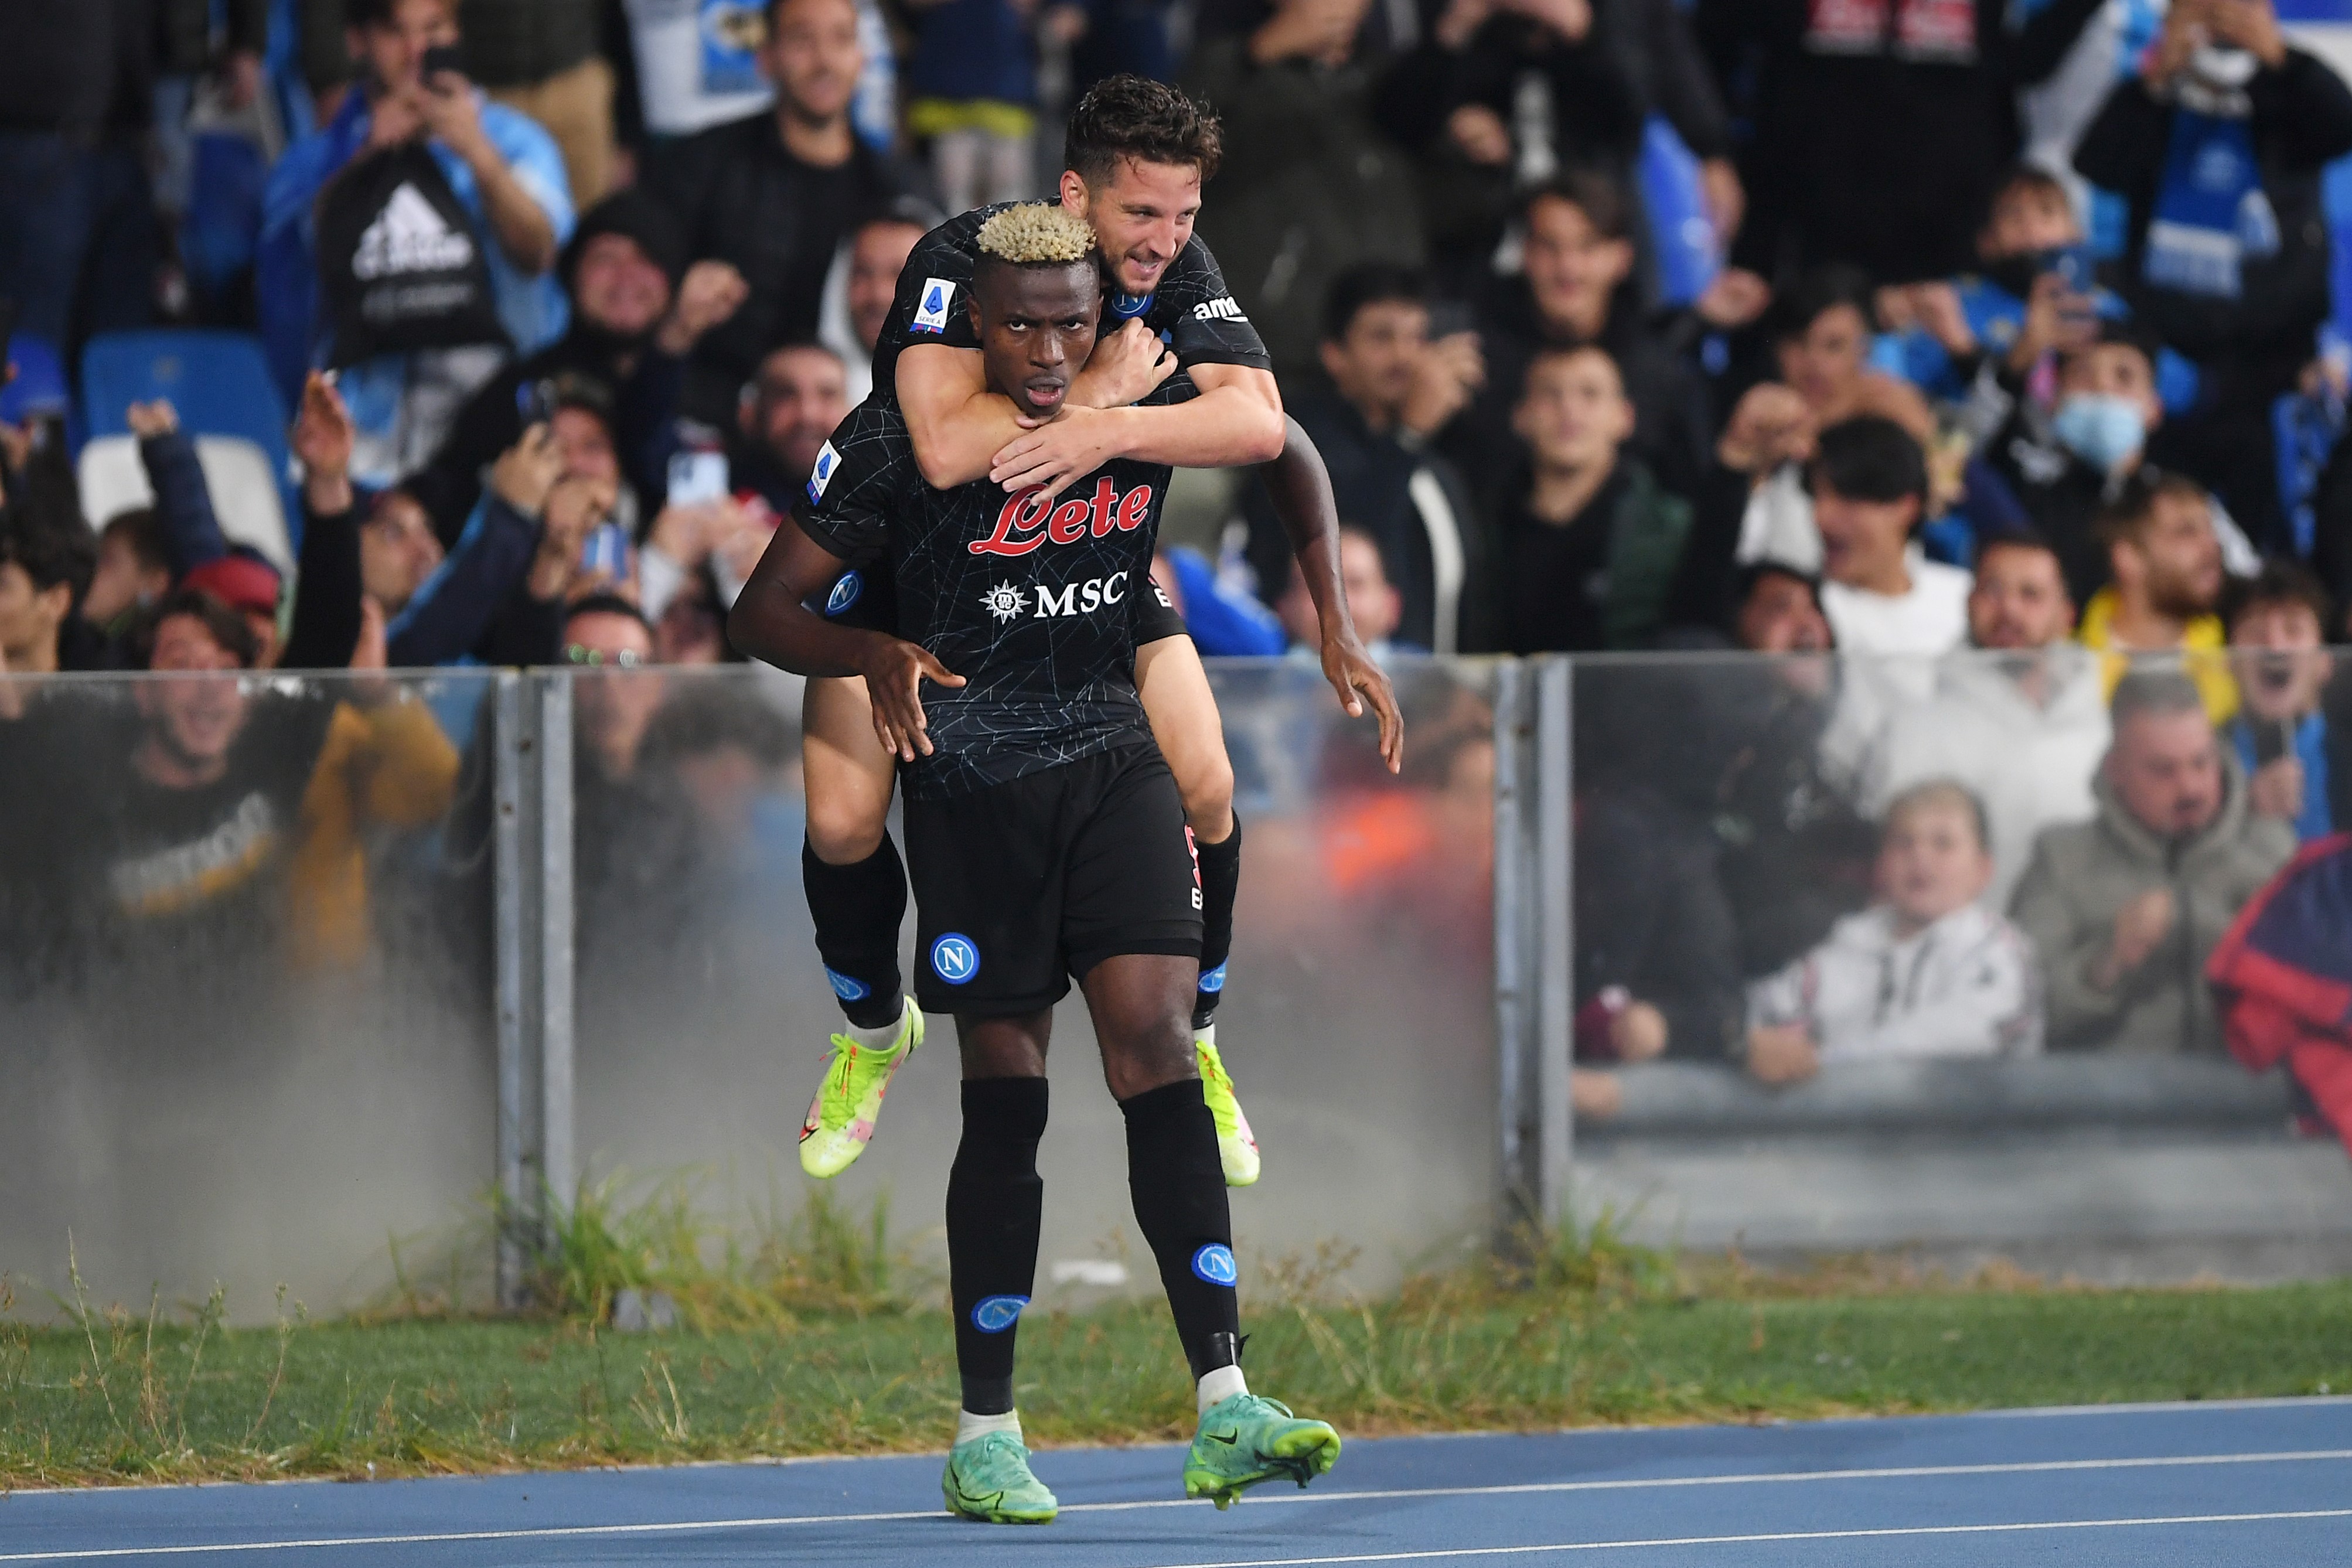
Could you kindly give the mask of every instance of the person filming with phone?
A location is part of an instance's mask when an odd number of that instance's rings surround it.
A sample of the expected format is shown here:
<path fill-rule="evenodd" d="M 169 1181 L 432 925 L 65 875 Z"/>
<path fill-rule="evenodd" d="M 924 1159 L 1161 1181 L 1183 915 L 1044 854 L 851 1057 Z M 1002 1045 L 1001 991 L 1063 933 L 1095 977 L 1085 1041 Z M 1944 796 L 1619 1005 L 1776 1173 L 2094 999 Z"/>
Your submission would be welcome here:
<path fill-rule="evenodd" d="M 551 271 L 574 219 L 562 158 L 550 134 L 529 117 L 489 100 L 467 79 L 459 46 L 457 0 L 348 0 L 346 44 L 360 70 L 360 87 L 324 127 L 291 145 L 272 171 L 266 193 L 257 280 L 262 332 L 281 387 L 294 403 L 308 368 L 335 368 L 359 431 L 352 477 L 373 488 L 419 465 L 434 451 L 467 397 L 514 352 L 530 353 L 554 335 L 563 305 Z"/>

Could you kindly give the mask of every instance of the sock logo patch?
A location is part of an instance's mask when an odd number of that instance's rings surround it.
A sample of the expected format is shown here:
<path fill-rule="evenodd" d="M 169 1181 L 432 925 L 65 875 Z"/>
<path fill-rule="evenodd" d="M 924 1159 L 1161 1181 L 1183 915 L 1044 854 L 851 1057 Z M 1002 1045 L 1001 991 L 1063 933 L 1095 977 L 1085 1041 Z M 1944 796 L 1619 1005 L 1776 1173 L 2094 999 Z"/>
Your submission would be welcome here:
<path fill-rule="evenodd" d="M 982 1332 L 991 1334 L 1003 1333 L 1013 1328 L 1030 1300 L 1029 1297 L 1014 1295 L 997 1295 L 985 1298 L 973 1306 L 971 1315 L 974 1327 Z"/>
<path fill-rule="evenodd" d="M 981 962 L 976 944 L 961 933 L 947 932 L 936 939 L 930 949 L 929 960 L 937 976 L 949 984 L 960 985 L 969 982 L 977 974 Z"/>
<path fill-rule="evenodd" d="M 828 966 L 824 969 L 832 990 L 840 1000 L 849 1002 L 864 1000 L 872 994 L 868 985 L 849 975 L 833 970 Z"/>
<path fill-rule="evenodd" d="M 1198 990 L 1212 993 L 1221 993 L 1224 985 L 1226 977 L 1226 964 L 1221 963 L 1213 969 L 1201 973 L 1197 981 Z"/>
<path fill-rule="evenodd" d="M 1201 1247 L 1193 1256 L 1191 1262 L 1192 1271 L 1203 1281 L 1217 1286 L 1234 1286 L 1237 1280 L 1237 1266 L 1231 1249 L 1221 1244 L 1211 1244 Z"/>

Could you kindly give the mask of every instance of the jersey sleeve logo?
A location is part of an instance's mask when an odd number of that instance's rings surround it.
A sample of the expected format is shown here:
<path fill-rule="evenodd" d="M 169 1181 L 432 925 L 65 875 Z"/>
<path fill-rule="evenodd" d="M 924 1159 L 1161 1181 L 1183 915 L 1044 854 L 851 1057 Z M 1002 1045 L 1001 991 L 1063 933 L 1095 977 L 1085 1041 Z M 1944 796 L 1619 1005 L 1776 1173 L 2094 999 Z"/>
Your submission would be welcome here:
<path fill-rule="evenodd" d="M 820 501 L 839 463 L 838 453 L 828 440 L 822 447 L 814 465 L 806 489 L 811 502 Z"/>
<path fill-rule="evenodd" d="M 945 331 L 955 286 L 951 281 L 930 277 L 926 281 L 922 296 L 912 322 L 912 331 L 937 333 Z"/>
<path fill-rule="evenodd" d="M 1195 305 L 1193 314 L 1196 320 L 1205 321 L 1219 320 L 1245 322 L 1248 319 L 1235 300 L 1229 296 L 1222 296 Z"/>

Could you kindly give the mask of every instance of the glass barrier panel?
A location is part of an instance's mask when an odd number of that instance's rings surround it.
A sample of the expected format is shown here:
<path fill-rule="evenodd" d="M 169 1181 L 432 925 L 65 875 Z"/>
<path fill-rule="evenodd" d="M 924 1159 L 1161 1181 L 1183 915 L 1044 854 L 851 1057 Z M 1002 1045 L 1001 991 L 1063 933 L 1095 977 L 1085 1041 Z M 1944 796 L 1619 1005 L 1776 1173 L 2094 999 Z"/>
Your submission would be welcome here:
<path fill-rule="evenodd" d="M 2000 1252 L 2083 1272 L 2304 1271 L 2352 1265 L 2352 1213 L 2341 1149 L 2290 1136 L 2288 1084 L 2232 1059 L 2204 966 L 2239 911 L 2329 818 L 2313 768 L 2294 772 L 2328 674 L 2324 656 L 2198 654 L 2128 663 L 2067 644 L 2025 652 L 1968 651 L 1939 659 L 1730 653 L 1580 658 L 1573 674 L 1577 1200 L 1585 1212 L 1637 1210 L 1649 1235 L 1760 1252 L 1915 1246 L 1958 1258 Z"/>
<path fill-rule="evenodd" d="M 1348 721 L 1314 665 L 1272 661 L 1213 665 L 1246 838 L 1230 986 L 1218 1019 L 1220 1044 L 1265 1150 L 1266 1181 L 1234 1198 L 1244 1257 L 1353 1257 L 1358 1279 L 1374 1283 L 1490 1234 L 1496 1182 L 1492 936 L 1492 670 L 1479 664 L 1414 663 L 1396 671 L 1412 731 L 1403 777 L 1381 771 L 1370 721 Z M 578 1150 L 589 1176 L 685 1177 L 709 1213 L 789 1222 L 817 1194 L 865 1222 L 879 1201 L 899 1242 L 943 1263 L 941 1204 L 961 1125 L 954 1025 L 934 1016 L 926 1047 L 896 1077 L 871 1149 L 849 1173 L 822 1186 L 800 1173 L 795 1139 L 842 1015 L 817 959 L 799 872 L 804 823 L 798 681 L 736 668 L 562 671 L 574 695 L 578 944 Z M 1082 1003 L 1074 994 L 1055 1014 L 1053 1124 L 1040 1156 L 1047 1192 L 1041 1299 L 1082 1299 L 1119 1280 L 1153 1289 L 1149 1258 L 1128 1209 L 1123 1125 L 1105 1086 Z"/>
<path fill-rule="evenodd" d="M 217 1286 L 234 1320 L 268 1320 L 278 1288 L 318 1313 L 378 1301 L 394 1288 L 396 1247 L 419 1289 L 482 1290 L 493 1158 L 494 1072 L 489 1022 L 487 672 L 390 676 L 172 674 L 0 679 L 0 1263 L 24 1303 L 72 1296 L 75 1268 L 93 1305 L 202 1302 Z"/>

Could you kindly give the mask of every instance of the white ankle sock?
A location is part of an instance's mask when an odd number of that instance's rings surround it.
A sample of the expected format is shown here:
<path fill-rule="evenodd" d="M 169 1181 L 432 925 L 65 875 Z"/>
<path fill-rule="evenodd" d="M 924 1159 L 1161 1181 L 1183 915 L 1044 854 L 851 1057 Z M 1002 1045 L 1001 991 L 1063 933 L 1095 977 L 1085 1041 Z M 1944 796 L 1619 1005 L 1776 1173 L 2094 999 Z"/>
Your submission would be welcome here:
<path fill-rule="evenodd" d="M 898 1040 L 904 1024 L 903 1003 L 900 1014 L 888 1024 L 870 1028 L 850 1024 L 845 1032 L 863 1048 L 877 1052 L 888 1050 Z"/>
<path fill-rule="evenodd" d="M 1194 1031 L 1195 1046 L 1203 1045 L 1214 1049 L 1216 1042 L 1215 1024 L 1213 1022 Z"/>
<path fill-rule="evenodd" d="M 993 1432 L 1007 1432 L 1017 1440 L 1023 1436 L 1017 1411 L 996 1415 L 978 1415 L 960 1409 L 954 1443 L 959 1446 Z"/>
<path fill-rule="evenodd" d="M 1213 1370 L 1199 1380 L 1196 1392 L 1198 1412 L 1203 1415 L 1215 1405 L 1229 1397 L 1248 1392 L 1246 1384 L 1239 1365 L 1230 1365 Z"/>

